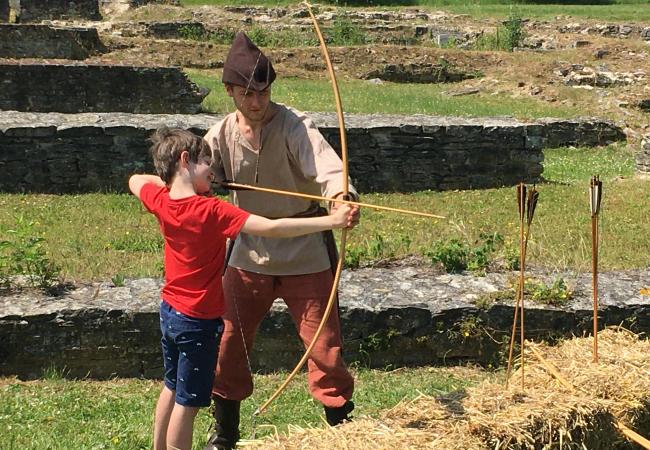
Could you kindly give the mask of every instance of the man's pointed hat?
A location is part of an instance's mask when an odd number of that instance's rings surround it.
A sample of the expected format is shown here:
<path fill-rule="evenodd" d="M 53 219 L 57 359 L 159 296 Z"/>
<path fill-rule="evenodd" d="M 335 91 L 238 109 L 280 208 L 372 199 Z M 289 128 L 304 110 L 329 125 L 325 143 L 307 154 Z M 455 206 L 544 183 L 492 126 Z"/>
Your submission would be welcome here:
<path fill-rule="evenodd" d="M 222 80 L 225 83 L 229 83 L 258 91 L 266 89 L 276 79 L 276 74 L 271 63 L 258 47 L 252 42 L 244 32 L 238 32 L 235 37 L 224 64 Z"/>

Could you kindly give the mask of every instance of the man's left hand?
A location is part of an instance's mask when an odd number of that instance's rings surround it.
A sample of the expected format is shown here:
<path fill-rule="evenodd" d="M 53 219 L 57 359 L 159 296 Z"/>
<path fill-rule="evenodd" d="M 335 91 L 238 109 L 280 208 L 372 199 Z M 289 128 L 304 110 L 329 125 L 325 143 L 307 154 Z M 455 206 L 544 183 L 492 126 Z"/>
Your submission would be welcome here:
<path fill-rule="evenodd" d="M 360 208 L 353 213 L 352 220 L 351 226 L 347 227 L 348 230 L 352 229 L 359 224 L 360 220 Z M 330 214 L 332 214 L 339 208 L 342 203 L 336 202 L 332 202 L 330 209 Z M 334 198 L 341 199 L 345 196 L 343 194 L 339 194 Z"/>

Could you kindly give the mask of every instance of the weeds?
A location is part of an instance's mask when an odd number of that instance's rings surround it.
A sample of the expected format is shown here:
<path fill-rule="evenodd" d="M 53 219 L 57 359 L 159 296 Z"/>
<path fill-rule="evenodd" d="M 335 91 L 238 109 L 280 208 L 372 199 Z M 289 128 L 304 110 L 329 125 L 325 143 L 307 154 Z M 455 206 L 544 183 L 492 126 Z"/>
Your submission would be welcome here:
<path fill-rule="evenodd" d="M 118 273 L 112 277 L 111 281 L 115 287 L 123 287 L 125 284 L 125 277 L 122 273 Z"/>
<path fill-rule="evenodd" d="M 130 252 L 135 252 L 158 253 L 162 251 L 163 247 L 163 238 L 159 235 L 151 234 L 131 233 L 127 231 L 125 235 L 111 240 L 107 247 L 117 251 Z"/>
<path fill-rule="evenodd" d="M 551 284 L 544 283 L 543 281 L 526 281 L 525 286 L 525 291 L 532 300 L 538 303 L 553 306 L 564 306 L 573 296 L 573 291 L 568 286 L 564 279 L 560 277 L 554 280 Z"/>
<path fill-rule="evenodd" d="M 359 26 L 352 21 L 347 14 L 343 13 L 336 16 L 329 31 L 328 43 L 332 45 L 345 46 L 364 45 L 372 43 L 374 41 L 362 31 Z"/>
<path fill-rule="evenodd" d="M 558 277 L 549 284 L 541 280 L 530 279 L 526 279 L 524 283 L 524 294 L 526 299 L 529 299 L 539 304 L 543 304 L 557 307 L 564 306 L 573 298 L 573 291 L 562 277 Z M 487 310 L 496 302 L 512 304 L 516 301 L 516 296 L 518 280 L 513 280 L 510 287 L 507 289 L 483 294 L 476 299 L 475 304 L 476 308 Z"/>
<path fill-rule="evenodd" d="M 208 34 L 204 28 L 204 27 L 198 24 L 186 24 L 179 27 L 178 32 L 179 36 L 184 39 L 202 41 L 207 39 Z"/>
<path fill-rule="evenodd" d="M 484 273 L 494 260 L 495 253 L 497 249 L 503 242 L 502 236 L 497 233 L 489 234 L 482 233 L 473 248 L 466 243 L 456 238 L 446 241 L 440 241 L 436 242 L 431 250 L 425 250 L 424 254 L 430 258 L 433 264 L 441 264 L 448 273 L 459 273 L 465 270 L 471 271 L 475 273 Z"/>
<path fill-rule="evenodd" d="M 374 233 L 370 239 L 359 245 L 353 245 L 349 246 L 346 252 L 346 256 L 345 263 L 348 268 L 357 268 L 361 266 L 362 261 L 373 260 L 379 260 L 393 257 L 395 253 L 389 241 L 387 241 L 380 233 Z M 401 239 L 402 244 L 410 245 L 410 241 L 408 237 Z"/>
<path fill-rule="evenodd" d="M 506 20 L 503 25 L 497 28 L 496 33 L 491 33 L 483 34 L 475 41 L 474 48 L 478 50 L 493 51 L 512 51 L 517 47 L 521 46 L 526 35 L 523 25 L 523 21 L 517 14 L 511 13 Z"/>
<path fill-rule="evenodd" d="M 36 235 L 35 222 L 29 221 L 20 215 L 16 217 L 15 227 L 6 231 L 11 238 L 0 243 L 0 283 L 5 287 L 10 287 L 12 275 L 25 275 L 30 287 L 36 287 L 46 290 L 51 288 L 59 282 L 60 268 L 49 259 L 45 246 L 45 238 Z"/>
<path fill-rule="evenodd" d="M 313 46 L 317 45 L 317 39 L 312 35 L 314 34 L 292 29 L 271 30 L 265 27 L 258 26 L 254 26 L 246 32 L 251 40 L 261 47 L 294 47 Z"/>

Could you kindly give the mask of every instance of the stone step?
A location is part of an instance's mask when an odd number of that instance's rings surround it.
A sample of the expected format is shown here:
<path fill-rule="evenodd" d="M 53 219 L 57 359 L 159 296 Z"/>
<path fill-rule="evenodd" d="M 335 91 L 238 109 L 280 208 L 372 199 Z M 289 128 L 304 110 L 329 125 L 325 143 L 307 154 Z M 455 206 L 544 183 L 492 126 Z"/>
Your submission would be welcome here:
<path fill-rule="evenodd" d="M 146 67 L 73 63 L 54 63 L 21 60 L 0 62 L 0 77 L 2 84 L 0 91 L 0 110 L 11 110 L 29 112 L 59 112 L 66 113 L 89 112 L 112 112 L 116 111 L 145 114 L 170 113 L 195 113 L 200 109 L 200 105 L 207 92 L 197 87 L 179 68 L 165 67 Z"/>
<path fill-rule="evenodd" d="M 101 20 L 98 0 L 0 0 L 0 10 L 2 10 L 4 4 L 13 8 L 17 21 L 24 22 L 39 22 L 43 20 L 57 20 L 61 19 L 68 20 L 74 19 L 97 20 Z"/>
<path fill-rule="evenodd" d="M 499 302 L 488 304 L 479 300 L 482 294 L 504 289 L 516 277 L 517 273 L 491 273 L 486 276 L 437 274 L 425 266 L 398 265 L 393 267 L 344 271 L 340 288 L 340 312 L 346 360 L 378 368 L 443 364 L 470 361 L 496 365 L 506 353 L 513 317 L 513 305 Z M 108 282 L 77 286 L 55 296 L 29 292 L 0 296 L 0 376 L 40 377 L 44 370 L 53 366 L 73 377 L 107 378 L 114 376 L 159 378 L 162 374 L 158 311 L 161 279 L 128 280 L 119 288 Z M 639 293 L 650 286 L 650 269 L 640 271 L 608 272 L 599 274 L 599 327 L 623 326 L 637 332 L 650 332 L 650 308 L 647 297 Z M 563 274 L 565 280 L 575 282 L 574 298 L 563 307 L 539 305 L 526 298 L 525 329 L 527 339 L 556 341 L 561 338 L 589 334 L 592 330 L 591 274 Z M 290 316 L 279 300 L 262 324 L 251 356 L 253 369 L 264 372 L 292 368 L 302 353 Z M 553 280 L 558 274 L 528 273 L 537 278 Z"/>
<path fill-rule="evenodd" d="M 100 40 L 97 30 L 93 28 L 64 28 L 35 24 L 0 24 L 0 58 L 39 58 L 81 60 L 106 51 L 106 49 Z"/>
<path fill-rule="evenodd" d="M 410 192 L 430 189 L 437 190 L 483 188 L 513 185 L 523 180 L 530 182 L 537 181 L 542 172 L 542 148 L 565 146 L 594 146 L 625 139 L 622 130 L 609 122 L 596 119 L 547 119 L 530 122 L 523 122 L 507 118 L 488 118 L 476 119 L 428 116 L 366 115 L 346 114 L 350 174 L 359 192 Z M 66 193 L 106 190 L 122 192 L 126 190 L 128 176 L 135 172 L 152 171 L 147 139 L 154 129 L 163 125 L 188 129 L 201 135 L 222 117 L 207 115 L 144 115 L 117 113 L 97 114 L 77 114 L 0 112 L 0 191 Z M 325 137 L 338 152 L 340 148 L 338 125 L 335 114 L 311 113 L 313 120 Z"/>

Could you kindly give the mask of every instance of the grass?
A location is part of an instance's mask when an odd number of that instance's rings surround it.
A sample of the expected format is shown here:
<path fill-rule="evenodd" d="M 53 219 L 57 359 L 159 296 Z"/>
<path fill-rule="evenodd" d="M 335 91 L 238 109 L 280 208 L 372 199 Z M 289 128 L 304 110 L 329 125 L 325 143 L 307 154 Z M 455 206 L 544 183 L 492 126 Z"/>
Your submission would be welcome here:
<path fill-rule="evenodd" d="M 555 149 L 546 151 L 545 172 L 546 182 L 539 186 L 540 198 L 531 236 L 529 263 L 553 268 L 587 270 L 590 256 L 588 180 L 592 174 L 599 174 L 605 183 L 601 220 L 601 270 L 628 269 L 650 267 L 650 252 L 629 250 L 650 248 L 650 223 L 647 219 L 647 206 L 650 202 L 650 181 L 633 178 L 634 164 L 631 152 L 624 147 L 610 146 L 596 149 Z M 34 232 L 44 237 L 49 259 L 61 266 L 64 277 L 70 281 L 94 279 L 108 280 L 118 275 L 127 277 L 162 276 L 162 242 L 155 219 L 142 208 L 134 197 L 124 194 L 50 195 L 28 194 L 0 194 L 0 234 L 14 226 L 18 215 L 35 221 Z M 426 253 L 436 240 L 460 239 L 466 242 L 476 242 L 482 233 L 498 233 L 504 237 L 506 249 L 516 244 L 517 228 L 515 191 L 511 186 L 496 189 L 444 192 L 427 191 L 409 194 L 366 194 L 361 200 L 368 203 L 430 212 L 447 216 L 449 220 L 437 221 L 365 209 L 362 213 L 362 223 L 348 237 L 348 254 L 363 263 L 384 258 Z"/>
<path fill-rule="evenodd" d="M 154 406 L 161 387 L 161 381 L 130 379 L 119 379 L 103 382 L 85 380 L 77 381 L 64 380 L 55 373 L 43 380 L 24 382 L 13 379 L 0 379 L 0 447 L 4 450 L 53 449 L 122 449 L 127 450 L 151 448 L 151 435 Z M 379 412 L 393 406 L 403 399 L 413 399 L 421 393 L 435 395 L 465 388 L 493 375 L 471 368 L 419 368 L 386 372 L 377 370 L 360 369 L 354 371 L 357 384 L 354 398 L 357 405 L 355 416 L 369 415 L 377 416 Z M 257 436 L 273 433 L 276 426 L 279 432 L 285 432 L 289 423 L 304 426 L 319 426 L 323 425 L 322 408 L 308 395 L 305 379 L 290 384 L 288 390 L 258 419 Z M 242 404 L 242 438 L 248 438 L 251 434 L 252 413 L 286 377 L 286 373 L 256 376 L 256 388 L 254 396 Z M 194 449 L 203 449 L 211 419 L 206 409 L 198 415 L 194 438 Z"/>
<path fill-rule="evenodd" d="M 345 111 L 349 113 L 418 114 L 480 117 L 509 115 L 522 119 L 531 119 L 543 117 L 576 117 L 580 112 L 574 107 L 555 106 L 530 98 L 512 98 L 506 95 L 480 95 L 453 97 L 446 95 L 444 91 L 453 90 L 452 85 L 429 84 L 400 84 L 387 82 L 380 85 L 358 80 L 339 80 L 340 95 L 345 101 Z M 273 101 L 288 104 L 299 110 L 308 111 L 334 111 L 331 86 L 328 80 L 308 80 L 289 78 L 278 78 L 273 85 Z M 195 70 L 187 70 L 190 77 L 197 85 L 211 89 L 210 93 L 203 101 L 202 108 L 207 112 L 220 113 L 233 111 L 232 101 L 226 94 L 218 74 Z"/>
<path fill-rule="evenodd" d="M 616 21 L 650 21 L 650 0 L 624 0 L 600 1 L 596 0 L 579 2 L 579 0 L 567 2 L 558 0 L 554 3 L 541 1 L 536 4 L 532 2 L 523 3 L 519 1 L 497 0 L 405 0 L 371 1 L 355 0 L 348 2 L 330 2 L 331 5 L 350 7 L 378 7 L 382 9 L 396 9 L 407 6 L 417 6 L 446 11 L 457 14 L 467 14 L 475 18 L 484 18 L 488 17 L 505 18 L 513 11 L 525 18 L 544 19 L 553 19 L 558 16 L 570 16 L 583 19 L 605 20 L 609 22 Z M 181 0 L 182 5 L 187 6 L 210 5 L 222 6 L 227 5 L 243 5 L 248 6 L 255 5 L 272 7 L 285 6 L 296 6 L 300 2 L 288 0 L 254 0 L 253 2 L 245 0 Z"/>

